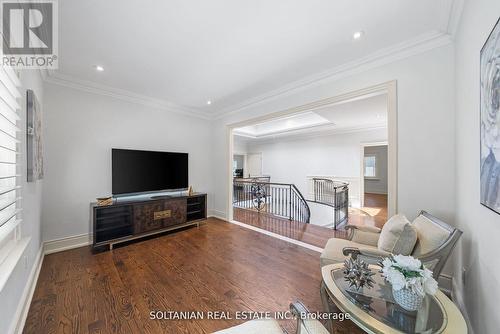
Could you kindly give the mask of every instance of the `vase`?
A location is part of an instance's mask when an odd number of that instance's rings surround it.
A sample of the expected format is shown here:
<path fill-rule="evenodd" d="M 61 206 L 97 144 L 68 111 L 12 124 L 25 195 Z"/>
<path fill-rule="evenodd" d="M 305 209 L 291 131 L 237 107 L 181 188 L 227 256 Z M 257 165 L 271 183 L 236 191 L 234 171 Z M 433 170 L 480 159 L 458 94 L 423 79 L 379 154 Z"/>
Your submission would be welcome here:
<path fill-rule="evenodd" d="M 400 306 L 406 310 L 411 311 L 416 311 L 421 307 L 424 297 L 412 291 L 411 289 L 404 288 L 399 290 L 392 290 L 394 299 Z"/>

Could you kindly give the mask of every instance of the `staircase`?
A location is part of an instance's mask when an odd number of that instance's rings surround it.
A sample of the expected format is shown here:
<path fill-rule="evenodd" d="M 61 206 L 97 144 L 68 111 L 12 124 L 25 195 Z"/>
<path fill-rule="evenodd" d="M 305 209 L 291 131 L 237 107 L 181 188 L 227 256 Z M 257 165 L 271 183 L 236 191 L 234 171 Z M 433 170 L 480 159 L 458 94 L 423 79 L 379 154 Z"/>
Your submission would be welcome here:
<path fill-rule="evenodd" d="M 240 208 L 254 210 L 290 220 L 305 223 L 310 223 L 310 210 L 307 202 L 304 197 L 294 184 L 275 183 L 269 182 L 260 178 L 251 178 L 247 179 L 239 178 L 233 180 L 233 206 Z"/>
<path fill-rule="evenodd" d="M 313 178 L 313 190 L 314 202 L 329 206 L 333 208 L 334 218 L 334 224 L 333 228 L 336 230 L 341 223 L 347 222 L 348 218 L 349 196 L 349 185 L 347 182 L 337 181 L 331 179 L 317 178 Z"/>

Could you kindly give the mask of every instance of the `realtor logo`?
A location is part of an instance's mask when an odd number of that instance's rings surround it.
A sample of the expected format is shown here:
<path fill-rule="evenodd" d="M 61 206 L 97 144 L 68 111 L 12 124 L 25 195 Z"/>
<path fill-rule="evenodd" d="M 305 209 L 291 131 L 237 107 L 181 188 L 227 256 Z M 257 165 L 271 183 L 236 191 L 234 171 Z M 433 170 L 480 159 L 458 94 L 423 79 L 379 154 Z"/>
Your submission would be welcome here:
<path fill-rule="evenodd" d="M 33 69 L 40 68 L 53 69 L 57 68 L 58 63 L 57 50 L 57 3 L 55 0 L 37 1 L 9 1 L 3 0 L 1 3 L 1 32 L 3 37 L 2 50 L 2 66 L 8 66 L 20 69 Z"/>

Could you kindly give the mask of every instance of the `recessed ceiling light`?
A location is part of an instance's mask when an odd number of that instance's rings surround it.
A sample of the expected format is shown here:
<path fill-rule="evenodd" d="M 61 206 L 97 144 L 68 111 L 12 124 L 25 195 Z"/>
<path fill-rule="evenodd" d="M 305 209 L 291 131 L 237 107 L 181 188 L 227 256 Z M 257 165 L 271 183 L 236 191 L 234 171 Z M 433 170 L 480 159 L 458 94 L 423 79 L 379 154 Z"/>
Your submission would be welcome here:
<path fill-rule="evenodd" d="M 363 37 L 364 33 L 363 31 L 358 31 L 353 33 L 353 38 L 354 40 L 358 40 L 362 38 L 360 37 Z"/>
<path fill-rule="evenodd" d="M 104 67 L 100 66 L 101 65 L 96 65 L 95 68 L 96 71 L 100 72 L 104 71 Z"/>
<path fill-rule="evenodd" d="M 209 99 L 206 103 L 207 105 L 211 105 L 212 103 L 211 99 L 210 101 Z"/>

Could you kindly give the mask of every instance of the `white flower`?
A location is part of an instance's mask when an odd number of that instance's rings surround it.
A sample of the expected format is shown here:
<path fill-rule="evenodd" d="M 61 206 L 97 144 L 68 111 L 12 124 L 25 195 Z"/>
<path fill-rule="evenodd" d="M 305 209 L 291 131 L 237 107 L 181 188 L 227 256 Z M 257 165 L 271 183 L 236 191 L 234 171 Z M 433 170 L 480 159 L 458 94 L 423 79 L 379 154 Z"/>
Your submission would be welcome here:
<path fill-rule="evenodd" d="M 430 270 L 424 267 L 424 268 L 421 272 L 423 278 L 426 279 L 432 278 L 432 274 L 434 274 Z"/>
<path fill-rule="evenodd" d="M 433 295 L 437 292 L 438 288 L 438 284 L 436 280 L 434 278 L 430 277 L 424 281 L 424 287 L 423 287 L 426 294 Z"/>
<path fill-rule="evenodd" d="M 392 268 L 389 268 L 387 272 L 387 278 L 389 282 L 390 282 L 395 290 L 400 290 L 406 287 L 406 280 L 403 274 L 396 269 Z"/>
<path fill-rule="evenodd" d="M 410 256 L 397 255 L 393 257 L 395 261 L 401 268 L 408 270 L 416 271 L 420 270 L 421 266 L 421 261 Z"/>
<path fill-rule="evenodd" d="M 432 271 L 422 266 L 421 261 L 410 256 L 397 255 L 392 258 L 385 258 L 382 262 L 382 274 L 392 285 L 393 289 L 397 291 L 404 288 L 409 289 L 414 293 L 423 296 L 426 294 L 434 295 L 437 291 L 438 285 L 436 281 L 432 276 Z"/>
<path fill-rule="evenodd" d="M 382 272 L 384 277 L 387 277 L 389 268 L 391 268 L 393 264 L 393 263 L 390 258 L 385 258 L 382 262 Z"/>

